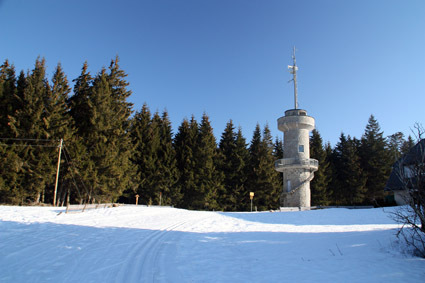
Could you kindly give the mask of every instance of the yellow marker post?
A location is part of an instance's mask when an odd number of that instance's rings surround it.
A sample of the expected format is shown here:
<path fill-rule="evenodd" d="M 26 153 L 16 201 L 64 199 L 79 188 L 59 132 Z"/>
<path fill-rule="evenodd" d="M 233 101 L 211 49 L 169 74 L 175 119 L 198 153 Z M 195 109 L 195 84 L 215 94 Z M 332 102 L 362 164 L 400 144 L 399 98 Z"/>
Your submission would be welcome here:
<path fill-rule="evenodd" d="M 254 192 L 250 192 L 249 196 L 250 194 L 251 206 L 251 211 L 252 213 L 252 209 L 254 194 Z"/>

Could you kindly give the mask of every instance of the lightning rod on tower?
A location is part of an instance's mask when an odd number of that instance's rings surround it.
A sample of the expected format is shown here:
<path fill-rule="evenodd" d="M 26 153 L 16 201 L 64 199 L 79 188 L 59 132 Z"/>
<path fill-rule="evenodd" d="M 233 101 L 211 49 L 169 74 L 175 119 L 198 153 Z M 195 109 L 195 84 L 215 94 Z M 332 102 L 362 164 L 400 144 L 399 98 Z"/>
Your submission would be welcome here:
<path fill-rule="evenodd" d="M 295 46 L 294 45 L 293 52 L 293 56 L 292 54 L 293 61 L 293 65 L 288 65 L 289 72 L 294 75 L 292 80 L 289 80 L 294 82 L 294 109 L 298 109 L 298 105 L 297 90 L 297 79 L 296 75 L 298 68 L 296 65 L 295 48 Z"/>

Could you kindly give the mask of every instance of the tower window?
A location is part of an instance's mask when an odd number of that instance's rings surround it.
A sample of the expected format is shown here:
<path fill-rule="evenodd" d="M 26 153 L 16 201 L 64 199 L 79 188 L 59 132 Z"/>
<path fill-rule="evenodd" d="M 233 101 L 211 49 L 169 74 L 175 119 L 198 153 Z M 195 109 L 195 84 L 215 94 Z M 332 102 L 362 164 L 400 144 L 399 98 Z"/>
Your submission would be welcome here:
<path fill-rule="evenodd" d="M 299 152 L 304 152 L 304 145 L 299 145 Z"/>

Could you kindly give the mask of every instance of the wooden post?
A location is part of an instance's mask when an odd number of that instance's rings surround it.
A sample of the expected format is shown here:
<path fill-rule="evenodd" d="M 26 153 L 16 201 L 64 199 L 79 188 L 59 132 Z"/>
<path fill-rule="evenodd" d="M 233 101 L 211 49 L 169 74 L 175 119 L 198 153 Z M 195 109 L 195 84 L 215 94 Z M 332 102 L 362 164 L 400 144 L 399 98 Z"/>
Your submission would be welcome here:
<path fill-rule="evenodd" d="M 56 180 L 54 192 L 53 201 L 53 206 L 56 206 L 56 199 L 58 183 L 59 175 L 60 164 L 61 156 L 62 147 L 63 143 L 63 139 L 60 140 L 59 150 L 58 161 L 57 165 Z"/>
<path fill-rule="evenodd" d="M 135 197 L 136 197 L 136 205 L 138 205 L 138 201 L 139 195 L 137 193 Z"/>

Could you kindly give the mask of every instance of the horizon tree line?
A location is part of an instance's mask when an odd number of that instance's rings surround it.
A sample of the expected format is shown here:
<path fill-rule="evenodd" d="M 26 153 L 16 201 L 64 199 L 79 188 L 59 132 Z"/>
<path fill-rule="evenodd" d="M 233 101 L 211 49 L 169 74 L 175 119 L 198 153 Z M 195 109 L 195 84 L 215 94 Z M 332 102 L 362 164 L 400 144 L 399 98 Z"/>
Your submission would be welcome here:
<path fill-rule="evenodd" d="M 102 68 L 95 76 L 89 72 L 87 61 L 83 65 L 80 75 L 70 83 L 59 63 L 50 82 L 46 77 L 45 59 L 37 58 L 33 70 L 16 74 L 14 67 L 6 60 L 0 67 L 0 202 L 4 204 L 52 203 L 58 150 L 58 140 L 64 139 L 57 203 L 63 205 L 69 203 L 119 202 L 134 203 L 136 194 L 141 204 L 166 205 L 190 209 L 237 211 L 249 210 L 249 192 L 255 192 L 254 203 L 259 210 L 277 209 L 279 205 L 279 198 L 283 180 L 281 174 L 274 170 L 274 161 L 283 157 L 283 143 L 281 138 L 273 138 L 267 124 L 261 129 L 258 123 L 248 144 L 240 127 L 236 129 L 232 120 L 228 122 L 218 142 L 214 136 L 209 117 L 204 112 L 199 123 L 193 115 L 190 119 L 184 119 L 174 135 L 167 111 L 151 113 L 147 104 L 135 112 L 132 104 L 128 100 L 132 93 L 126 80 L 127 74 L 120 68 L 117 56 L 107 68 Z M 385 139 L 375 118 L 371 115 L 364 134 L 360 140 L 342 134 L 334 149 L 328 143 L 324 145 L 319 132 L 315 129 L 311 136 L 311 157 L 319 160 L 319 168 L 311 184 L 312 196 L 312 205 L 335 205 L 384 204 L 384 186 L 393 162 L 414 143 L 410 136 L 406 141 L 400 132 Z"/>

